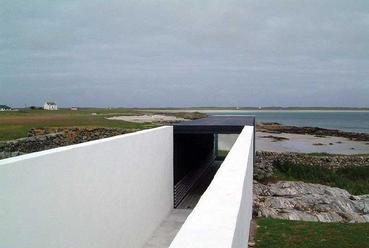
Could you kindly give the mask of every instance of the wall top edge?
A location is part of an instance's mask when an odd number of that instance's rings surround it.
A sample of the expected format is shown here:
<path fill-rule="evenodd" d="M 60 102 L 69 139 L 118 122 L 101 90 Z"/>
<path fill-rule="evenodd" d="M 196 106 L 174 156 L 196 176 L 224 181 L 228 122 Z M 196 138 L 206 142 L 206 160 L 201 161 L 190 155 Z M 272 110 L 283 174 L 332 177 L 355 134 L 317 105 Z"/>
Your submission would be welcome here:
<path fill-rule="evenodd" d="M 152 132 L 157 131 L 163 129 L 173 129 L 173 127 L 171 126 L 161 126 L 163 127 L 159 127 L 142 130 L 130 133 L 115 136 L 96 140 L 86 142 L 72 145 L 55 148 L 37 152 L 27 154 L 0 160 L 0 166 L 5 165 L 24 160 L 40 157 L 65 151 L 79 148 L 91 146 L 92 145 L 101 144 L 127 137 L 135 136 Z"/>

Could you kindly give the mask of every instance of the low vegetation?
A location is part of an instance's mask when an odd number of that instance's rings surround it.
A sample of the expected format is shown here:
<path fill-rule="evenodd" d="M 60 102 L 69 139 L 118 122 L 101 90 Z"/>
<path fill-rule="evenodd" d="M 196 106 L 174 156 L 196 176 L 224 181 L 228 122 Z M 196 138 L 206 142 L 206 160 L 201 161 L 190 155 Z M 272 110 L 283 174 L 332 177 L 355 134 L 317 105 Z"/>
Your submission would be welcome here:
<path fill-rule="evenodd" d="M 62 128 L 66 127 L 93 128 L 112 128 L 135 129 L 143 129 L 157 126 L 156 124 L 146 123 L 133 123 L 121 121 L 108 120 L 105 118 L 120 115 L 141 115 L 147 113 L 153 113 L 157 114 L 157 112 L 153 112 L 136 109 L 127 109 L 123 108 L 107 109 L 87 108 L 89 109 L 80 109 L 77 111 L 72 111 L 68 109 L 63 109 L 56 111 L 50 111 L 35 109 L 22 109 L 18 111 L 6 112 L 0 112 L 0 141 L 10 140 L 27 136 L 28 131 L 33 128 Z M 204 117 L 204 115 L 199 113 L 175 113 L 171 114 L 167 113 L 160 113 L 163 114 L 174 115 L 178 117 L 193 119 Z"/>
<path fill-rule="evenodd" d="M 322 184 L 343 189 L 345 189 L 354 195 L 369 194 L 369 166 L 362 166 L 343 168 L 339 168 L 335 170 L 330 169 L 320 166 L 293 164 L 289 162 L 284 162 L 276 161 L 274 164 L 275 171 L 273 177 L 268 179 L 273 181 L 282 180 L 294 181 L 298 180 L 310 183 L 315 183 Z"/>
<path fill-rule="evenodd" d="M 321 247 L 330 248 L 343 247 L 360 248 L 369 247 L 369 224 L 353 224 L 331 223 L 308 222 L 270 219 L 257 219 L 258 228 L 255 239 L 256 243 L 255 247 L 258 248 L 310 248 Z"/>
<path fill-rule="evenodd" d="M 229 151 L 223 150 L 218 150 L 218 154 L 217 155 L 219 159 L 226 159 L 224 158 L 228 155 Z"/>

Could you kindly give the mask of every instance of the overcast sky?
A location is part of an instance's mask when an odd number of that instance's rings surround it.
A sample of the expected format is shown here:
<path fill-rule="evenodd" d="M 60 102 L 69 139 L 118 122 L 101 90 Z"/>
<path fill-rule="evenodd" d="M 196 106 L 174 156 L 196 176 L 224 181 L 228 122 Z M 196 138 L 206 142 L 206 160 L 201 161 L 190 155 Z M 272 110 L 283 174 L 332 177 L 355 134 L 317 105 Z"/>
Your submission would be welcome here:
<path fill-rule="evenodd" d="M 40 105 L 46 100 L 56 101 L 60 106 L 125 106 L 130 107 L 203 106 L 369 106 L 369 0 L 363 0 L 292 0 L 136 0 L 60 0 L 56 1 L 44 0 L 0 0 L 0 103 L 13 106 Z"/>

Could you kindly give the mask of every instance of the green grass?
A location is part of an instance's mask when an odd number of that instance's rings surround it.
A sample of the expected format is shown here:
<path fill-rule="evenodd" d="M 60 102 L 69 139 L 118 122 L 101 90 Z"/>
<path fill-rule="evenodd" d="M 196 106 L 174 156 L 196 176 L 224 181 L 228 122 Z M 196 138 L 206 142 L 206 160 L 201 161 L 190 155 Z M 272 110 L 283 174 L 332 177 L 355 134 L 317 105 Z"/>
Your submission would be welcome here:
<path fill-rule="evenodd" d="M 319 166 L 314 166 L 300 165 L 292 164 L 288 162 L 276 162 L 274 163 L 276 169 L 273 178 L 267 180 L 274 180 L 302 181 L 310 183 L 317 183 L 340 188 L 345 189 L 352 194 L 356 195 L 365 194 L 369 194 L 369 166 L 358 167 L 342 168 L 335 170 L 330 169 Z"/>
<path fill-rule="evenodd" d="M 115 120 L 108 120 L 105 118 L 118 115 L 134 115 L 148 113 L 153 113 L 148 111 L 144 111 L 137 109 L 126 109 L 122 108 L 110 109 L 101 109 L 91 108 L 89 109 L 81 109 L 77 111 L 72 111 L 65 109 L 53 111 L 22 109 L 20 111 L 4 112 L 0 112 L 0 141 L 15 139 L 27 136 L 28 131 L 33 128 L 49 128 L 72 127 L 78 127 L 93 128 L 97 127 L 112 128 L 135 129 L 143 129 L 157 126 L 158 125 L 149 124 L 133 123 Z M 203 115 L 199 113 L 174 113 L 170 115 L 186 118 L 196 118 L 203 117 Z M 92 115 L 92 113 L 96 113 L 96 115 Z"/>
<path fill-rule="evenodd" d="M 218 150 L 218 158 L 223 159 L 228 155 L 229 151 L 223 150 Z"/>
<path fill-rule="evenodd" d="M 256 248 L 316 248 L 320 247 L 329 248 L 362 248 L 369 247 L 369 224 L 353 224 L 331 223 L 304 222 L 300 221 L 279 220 L 270 219 L 257 219 L 257 224 L 260 226 L 257 230 L 255 239 L 256 243 Z"/>
<path fill-rule="evenodd" d="M 116 114 L 132 114 L 132 111 L 112 110 L 109 114 L 108 110 L 90 109 L 77 111 L 61 110 L 55 111 L 33 110 L 23 110 L 15 112 L 4 112 L 0 113 L 0 140 L 9 140 L 27 136 L 28 131 L 33 128 L 45 128 L 74 127 L 105 127 L 114 128 L 137 129 L 143 129 L 147 127 L 147 125 L 118 121 L 107 120 L 106 117 Z M 92 113 L 97 113 L 97 115 L 92 115 Z"/>

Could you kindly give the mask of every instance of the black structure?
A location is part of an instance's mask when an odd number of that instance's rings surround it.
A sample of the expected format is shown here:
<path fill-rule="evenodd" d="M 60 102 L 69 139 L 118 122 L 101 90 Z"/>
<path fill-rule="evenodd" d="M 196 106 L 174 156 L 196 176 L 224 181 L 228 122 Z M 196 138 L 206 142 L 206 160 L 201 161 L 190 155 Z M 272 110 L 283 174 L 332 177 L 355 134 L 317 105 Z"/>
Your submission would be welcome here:
<path fill-rule="evenodd" d="M 255 116 L 211 116 L 206 118 L 191 121 L 183 122 L 174 125 L 174 207 L 177 208 L 185 197 L 198 186 L 206 184 L 203 180 L 211 180 L 207 183 L 209 184 L 221 163 L 217 159 L 217 142 L 218 134 L 239 134 L 245 126 L 255 126 Z"/>

